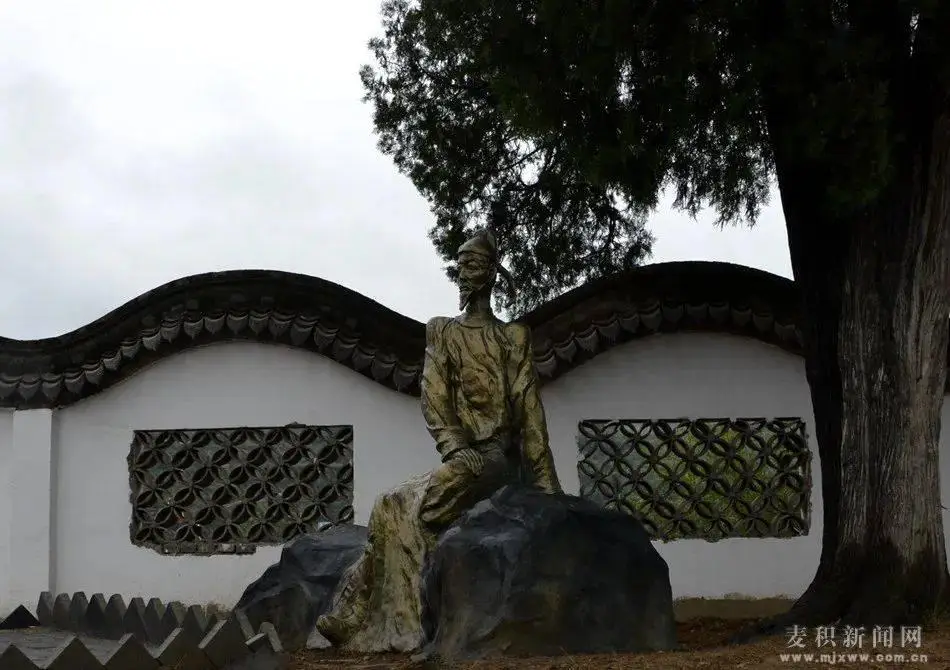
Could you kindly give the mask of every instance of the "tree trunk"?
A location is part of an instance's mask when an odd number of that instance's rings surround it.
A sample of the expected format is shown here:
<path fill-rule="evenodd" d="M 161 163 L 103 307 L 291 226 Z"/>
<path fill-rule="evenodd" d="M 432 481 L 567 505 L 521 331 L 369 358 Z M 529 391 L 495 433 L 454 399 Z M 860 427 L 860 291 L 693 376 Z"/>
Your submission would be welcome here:
<path fill-rule="evenodd" d="M 947 569 L 939 480 L 938 449 L 946 374 L 950 312 L 950 117 L 940 115 L 922 150 L 910 163 L 910 167 L 873 206 L 846 221 L 822 211 L 820 178 L 806 170 L 782 169 L 781 156 L 776 156 L 793 268 L 804 300 L 806 369 L 812 396 L 822 476 L 824 533 L 820 563 L 813 582 L 788 614 L 777 618 L 757 632 L 777 632 L 780 626 L 842 623 L 869 626 L 919 624 L 944 604 L 950 582 Z"/>

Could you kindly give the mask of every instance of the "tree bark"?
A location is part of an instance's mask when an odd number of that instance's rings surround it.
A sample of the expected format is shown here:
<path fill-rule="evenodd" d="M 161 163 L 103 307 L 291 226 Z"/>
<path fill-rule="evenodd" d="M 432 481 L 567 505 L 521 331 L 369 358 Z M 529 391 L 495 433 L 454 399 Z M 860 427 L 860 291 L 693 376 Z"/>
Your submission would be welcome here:
<path fill-rule="evenodd" d="M 773 620 L 750 634 L 774 633 L 789 625 L 849 624 L 870 626 L 919 624 L 945 604 L 949 586 L 939 483 L 938 450 L 946 374 L 950 313 L 950 114 L 943 113 L 926 129 L 903 170 L 876 203 L 844 221 L 825 210 L 821 170 L 785 159 L 778 150 L 776 159 L 795 278 L 803 294 L 806 367 L 814 408 L 814 427 L 821 462 L 824 524 L 820 564 L 811 584 L 789 613 Z"/>

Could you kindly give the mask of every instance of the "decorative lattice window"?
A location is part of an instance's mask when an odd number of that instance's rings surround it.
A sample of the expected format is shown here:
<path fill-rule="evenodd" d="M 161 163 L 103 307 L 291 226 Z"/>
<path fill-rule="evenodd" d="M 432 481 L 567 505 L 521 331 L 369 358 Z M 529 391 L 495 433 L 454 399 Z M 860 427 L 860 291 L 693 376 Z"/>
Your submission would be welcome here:
<path fill-rule="evenodd" d="M 166 554 L 251 553 L 257 545 L 279 544 L 330 525 L 350 523 L 353 518 L 353 426 L 307 426 L 296 424 L 283 427 L 227 428 L 183 430 L 136 430 L 128 459 L 132 502 L 131 540 L 134 545 L 152 548 Z"/>
<path fill-rule="evenodd" d="M 757 538 L 787 538 L 808 534 L 811 484 L 810 461 L 804 422 L 798 418 L 755 419 L 586 420 L 579 423 L 579 472 L 581 495 L 611 509 L 621 510 L 637 517 L 654 539 L 668 540 L 694 538 L 713 540 L 736 537 Z"/>

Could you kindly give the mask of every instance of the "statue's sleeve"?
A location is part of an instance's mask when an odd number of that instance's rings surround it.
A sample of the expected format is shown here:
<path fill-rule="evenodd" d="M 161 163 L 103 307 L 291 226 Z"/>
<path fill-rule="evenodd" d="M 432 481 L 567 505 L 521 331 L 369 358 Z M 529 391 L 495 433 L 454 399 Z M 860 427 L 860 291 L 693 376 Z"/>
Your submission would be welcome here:
<path fill-rule="evenodd" d="M 458 421 L 449 384 L 448 358 L 442 333 L 448 320 L 442 316 L 428 321 L 426 328 L 426 346 L 423 370 L 420 384 L 421 388 L 422 412 L 430 434 L 436 442 L 436 448 L 444 462 L 456 451 L 467 446 L 464 432 Z"/>
<path fill-rule="evenodd" d="M 534 364 L 531 330 L 523 324 L 510 324 L 512 347 L 509 359 L 510 401 L 513 412 L 514 426 L 521 426 L 521 444 L 522 460 L 527 483 L 550 493 L 561 491 L 550 447 L 545 414 L 539 391 L 537 373 Z"/>

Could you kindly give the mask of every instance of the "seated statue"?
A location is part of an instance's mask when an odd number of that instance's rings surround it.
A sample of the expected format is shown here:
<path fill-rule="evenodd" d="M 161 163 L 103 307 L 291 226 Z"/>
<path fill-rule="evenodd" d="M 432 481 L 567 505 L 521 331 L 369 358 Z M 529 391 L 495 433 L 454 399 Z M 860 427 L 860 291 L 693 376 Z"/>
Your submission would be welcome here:
<path fill-rule="evenodd" d="M 522 324 L 501 322 L 491 310 L 491 296 L 499 271 L 512 290 L 511 276 L 500 265 L 494 235 L 482 232 L 470 239 L 458 249 L 457 263 L 461 316 L 431 318 L 426 327 L 426 350 L 421 382 L 422 412 L 442 462 L 434 471 L 415 477 L 377 498 L 368 522 L 368 545 L 362 557 L 345 572 L 329 612 L 318 620 L 316 628 L 333 646 L 364 653 L 416 650 L 424 642 L 421 625 L 420 578 L 423 560 L 442 532 L 466 511 L 508 483 L 521 483 L 552 493 L 561 491 L 549 445 L 545 416 L 538 390 L 530 330 Z"/>

